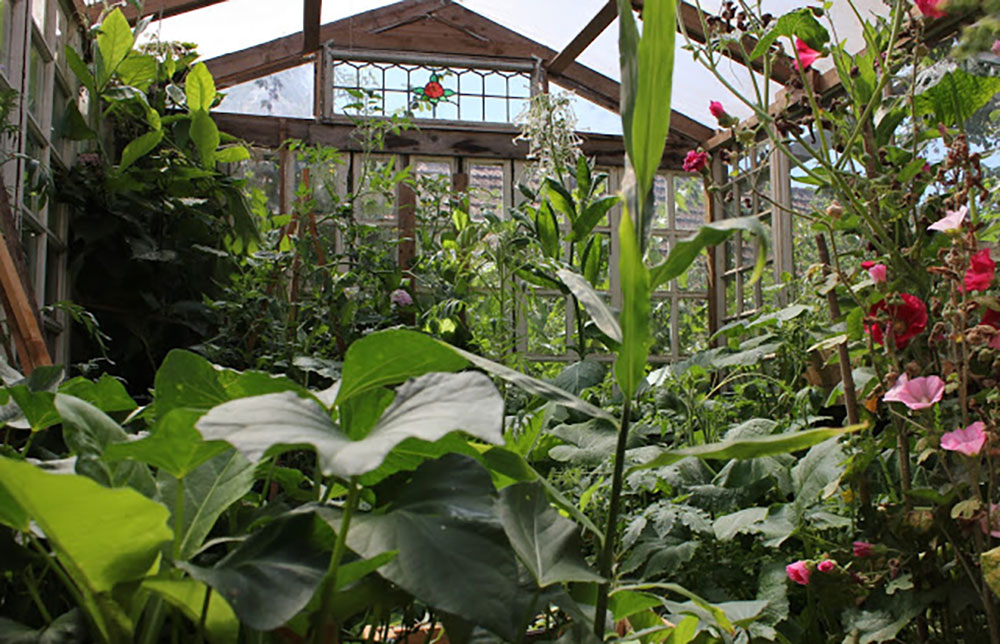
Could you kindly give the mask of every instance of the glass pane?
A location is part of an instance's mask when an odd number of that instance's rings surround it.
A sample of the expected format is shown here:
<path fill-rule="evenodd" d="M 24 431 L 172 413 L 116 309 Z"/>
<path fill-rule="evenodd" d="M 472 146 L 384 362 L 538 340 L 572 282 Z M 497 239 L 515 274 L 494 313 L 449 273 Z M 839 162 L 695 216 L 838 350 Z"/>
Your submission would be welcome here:
<path fill-rule="evenodd" d="M 58 3 L 57 7 L 55 25 L 55 45 L 53 53 L 55 61 L 60 64 L 63 64 L 64 50 L 69 41 L 69 35 L 68 30 L 72 29 L 72 24 L 66 14 L 65 9 L 62 3 Z"/>
<path fill-rule="evenodd" d="M 527 304 L 525 312 L 528 337 L 528 352 L 543 355 L 562 355 L 566 353 L 566 302 L 564 297 L 529 297 L 525 299 Z"/>
<path fill-rule="evenodd" d="M 690 355 L 706 347 L 709 335 L 708 326 L 708 306 L 706 301 L 698 299 L 681 298 L 678 303 L 678 324 L 679 351 L 683 355 Z"/>
<path fill-rule="evenodd" d="M 262 78 L 236 85 L 225 90 L 225 97 L 217 109 L 223 112 L 246 114 L 280 116 L 294 118 L 311 118 L 314 114 L 314 69 L 312 63 L 303 65 L 271 74 Z M 342 91 L 336 92 L 335 101 L 340 101 L 345 104 L 356 102 L 356 99 Z"/>
<path fill-rule="evenodd" d="M 469 168 L 469 193 L 470 215 L 474 220 L 482 220 L 485 214 L 489 212 L 499 217 L 503 217 L 504 209 L 503 197 L 504 179 L 504 168 L 500 165 L 472 164 Z"/>
<path fill-rule="evenodd" d="M 508 95 L 507 88 L 507 79 L 503 76 L 494 72 L 495 73 L 490 73 L 485 76 L 485 93 L 489 96 L 493 96 L 504 97 Z"/>
<path fill-rule="evenodd" d="M 258 158 L 243 161 L 236 165 L 232 175 L 246 179 L 248 188 L 259 191 L 263 198 L 267 209 L 269 213 L 279 213 L 281 208 L 280 195 L 280 164 L 276 157 L 263 156 Z"/>
<path fill-rule="evenodd" d="M 358 188 L 355 203 L 355 217 L 361 221 L 384 222 L 394 222 L 396 218 L 394 203 L 394 197 L 395 183 L 391 180 L 395 167 L 395 159 L 371 159 L 367 168 L 363 169 L 362 175 L 358 179 Z"/>
<path fill-rule="evenodd" d="M 33 42 L 31 47 L 30 54 L 28 88 L 28 106 L 29 110 L 36 119 L 40 121 L 41 117 L 40 112 L 43 94 L 44 74 L 45 63 L 41 51 L 37 45 Z"/>
<path fill-rule="evenodd" d="M 653 300 L 652 305 L 651 327 L 652 343 L 650 351 L 651 355 L 671 355 L 671 318 L 672 306 L 670 298 L 662 300 Z"/>
<path fill-rule="evenodd" d="M 686 291 L 706 291 L 708 286 L 708 274 L 707 255 L 703 252 L 697 258 L 686 272 L 677 279 L 679 289 Z"/>
<path fill-rule="evenodd" d="M 30 0 L 31 4 L 31 11 L 34 22 L 40 31 L 44 34 L 45 32 L 46 4 L 48 0 Z"/>
<path fill-rule="evenodd" d="M 506 99 L 500 98 L 485 98 L 485 113 L 484 120 L 488 122 L 508 122 L 507 103 Z"/>
<path fill-rule="evenodd" d="M 669 178 L 663 175 L 656 175 L 654 179 L 653 191 L 654 195 L 655 213 L 654 228 L 664 229 L 671 228 L 669 213 Z"/>
<path fill-rule="evenodd" d="M 473 96 L 459 96 L 460 118 L 467 121 L 484 121 L 484 103 L 482 98 Z"/>
<path fill-rule="evenodd" d="M 698 178 L 679 175 L 674 175 L 673 180 L 675 219 L 675 224 L 678 229 L 692 229 L 700 227 L 706 221 L 704 185 L 702 179 Z"/>
<path fill-rule="evenodd" d="M 61 141 L 66 111 L 69 101 L 69 94 L 62 84 L 57 80 L 54 84 L 53 100 L 52 105 L 52 119 L 50 131 L 50 137 L 61 153 L 66 153 L 72 142 L 65 141 Z"/>

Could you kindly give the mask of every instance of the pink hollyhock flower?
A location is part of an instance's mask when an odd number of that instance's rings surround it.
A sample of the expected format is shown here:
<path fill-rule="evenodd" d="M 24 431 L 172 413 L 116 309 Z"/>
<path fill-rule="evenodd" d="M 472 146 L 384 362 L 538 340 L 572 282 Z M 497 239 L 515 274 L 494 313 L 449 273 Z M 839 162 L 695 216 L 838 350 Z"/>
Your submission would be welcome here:
<path fill-rule="evenodd" d="M 997 329 L 1000 329 L 1000 312 L 992 309 L 987 309 L 982 320 L 982 324 L 991 326 Z M 1000 333 L 992 338 L 988 346 L 995 349 L 1000 349 Z"/>
<path fill-rule="evenodd" d="M 883 264 L 874 264 L 866 268 L 868 272 L 875 283 L 883 283 L 887 281 L 887 267 Z"/>
<path fill-rule="evenodd" d="M 991 48 L 992 53 L 995 55 L 1000 56 L 1000 38 L 993 43 L 993 44 Z"/>
<path fill-rule="evenodd" d="M 981 420 L 973 423 L 964 429 L 960 429 L 949 432 L 943 435 L 940 442 L 940 448 L 951 451 L 956 451 L 971 457 L 979 454 L 986 442 L 985 425 Z"/>
<path fill-rule="evenodd" d="M 804 70 L 810 67 L 822 54 L 818 51 L 813 49 L 800 38 L 795 38 L 795 45 L 797 56 L 795 63 L 796 68 L 800 70 Z"/>
<path fill-rule="evenodd" d="M 390 293 L 390 300 L 393 305 L 400 306 L 408 306 L 413 304 L 412 298 L 406 290 L 402 289 L 396 289 Z"/>
<path fill-rule="evenodd" d="M 892 335 L 897 349 L 901 350 L 905 348 L 911 339 L 925 330 L 928 318 L 925 304 L 917 297 L 907 293 L 901 293 L 902 304 L 888 304 L 886 300 L 882 300 L 871 307 L 868 313 L 868 317 L 876 317 L 883 311 L 889 313 L 889 325 L 877 324 L 866 325 L 866 329 L 871 335 L 874 342 L 880 344 L 884 344 L 886 335 Z"/>
<path fill-rule="evenodd" d="M 874 548 L 871 543 L 864 541 L 855 541 L 853 544 L 853 553 L 855 557 L 862 558 L 871 557 L 874 553 Z"/>
<path fill-rule="evenodd" d="M 990 287 L 995 275 L 995 263 L 990 256 L 990 248 L 985 248 L 972 256 L 969 267 L 964 277 L 964 290 L 969 292 L 974 291 L 985 291 Z"/>
<path fill-rule="evenodd" d="M 947 14 L 942 9 L 945 0 L 915 0 L 916 5 L 923 15 L 932 18 L 938 18 L 943 17 Z"/>
<path fill-rule="evenodd" d="M 727 114 L 721 102 L 717 101 L 710 101 L 709 108 L 711 115 L 717 119 L 721 119 Z"/>
<path fill-rule="evenodd" d="M 910 410 L 918 410 L 927 408 L 941 400 L 945 386 L 944 381 L 937 376 L 921 377 L 910 380 L 905 373 L 900 375 L 895 384 L 883 397 L 884 402 L 899 402 L 905 404 Z"/>
<path fill-rule="evenodd" d="M 708 152 L 694 150 L 690 150 L 685 157 L 682 168 L 685 172 L 694 173 L 703 171 L 707 165 L 709 158 Z"/>
<path fill-rule="evenodd" d="M 786 574 L 791 580 L 801 585 L 807 585 L 808 583 L 811 572 L 808 561 L 800 560 L 786 566 Z"/>
<path fill-rule="evenodd" d="M 827 559 L 818 563 L 817 570 L 822 573 L 827 573 L 833 571 L 836 567 L 837 563 L 833 560 Z"/>
<path fill-rule="evenodd" d="M 967 214 L 968 210 L 966 206 L 962 206 L 958 211 L 947 210 L 945 217 L 928 226 L 928 230 L 933 230 L 943 232 L 947 232 L 959 230 Z"/>

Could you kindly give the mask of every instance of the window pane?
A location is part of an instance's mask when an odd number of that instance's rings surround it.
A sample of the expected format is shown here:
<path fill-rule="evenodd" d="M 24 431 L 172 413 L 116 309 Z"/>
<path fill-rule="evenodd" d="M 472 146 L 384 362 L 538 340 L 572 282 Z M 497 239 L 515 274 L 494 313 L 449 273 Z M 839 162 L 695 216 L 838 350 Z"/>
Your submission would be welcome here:
<path fill-rule="evenodd" d="M 44 34 L 45 32 L 45 24 L 47 0 L 30 0 L 32 16 L 39 30 Z"/>
<path fill-rule="evenodd" d="M 40 112 L 43 94 L 44 74 L 45 63 L 41 51 L 35 43 L 32 43 L 30 54 L 28 88 L 28 109 L 37 120 L 41 120 Z"/>

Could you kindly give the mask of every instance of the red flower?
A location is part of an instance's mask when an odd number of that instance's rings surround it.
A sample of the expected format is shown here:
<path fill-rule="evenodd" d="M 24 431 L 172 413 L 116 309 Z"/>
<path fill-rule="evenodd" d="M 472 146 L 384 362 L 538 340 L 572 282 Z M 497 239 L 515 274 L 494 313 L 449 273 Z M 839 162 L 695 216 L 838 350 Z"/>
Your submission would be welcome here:
<path fill-rule="evenodd" d="M 709 158 L 708 152 L 694 150 L 690 150 L 685 157 L 682 168 L 685 172 L 694 173 L 703 171 L 707 165 Z"/>
<path fill-rule="evenodd" d="M 932 18 L 940 18 L 945 16 L 947 14 L 940 8 L 944 5 L 944 0 L 915 0 L 916 5 L 923 15 Z"/>
<path fill-rule="evenodd" d="M 726 116 L 726 112 L 721 102 L 717 101 L 710 101 L 709 110 L 713 117 L 720 119 Z"/>
<path fill-rule="evenodd" d="M 964 291 L 983 291 L 988 289 L 992 282 L 995 275 L 995 262 L 991 259 L 989 248 L 985 248 L 971 257 L 970 266 L 966 272 L 964 279 Z"/>
<path fill-rule="evenodd" d="M 428 98 L 435 99 L 441 98 L 444 94 L 444 89 L 440 83 L 433 81 L 426 83 L 424 90 L 425 94 Z"/>
<path fill-rule="evenodd" d="M 863 541 L 855 541 L 853 544 L 853 553 L 855 557 L 864 558 L 871 557 L 874 553 L 874 549 L 873 544 Z"/>
<path fill-rule="evenodd" d="M 925 331 L 928 319 L 926 306 L 919 298 L 907 293 L 901 293 L 902 304 L 888 304 L 886 300 L 882 300 L 871 307 L 867 316 L 874 318 L 883 312 L 888 314 L 890 324 L 886 325 L 876 323 L 865 326 L 875 343 L 884 344 L 886 334 L 891 336 L 897 349 L 903 350 L 912 338 Z"/>
<path fill-rule="evenodd" d="M 821 53 L 813 49 L 800 38 L 795 38 L 795 44 L 797 55 L 797 59 L 795 63 L 796 68 L 802 70 L 809 68 L 815 60 L 821 57 Z"/>

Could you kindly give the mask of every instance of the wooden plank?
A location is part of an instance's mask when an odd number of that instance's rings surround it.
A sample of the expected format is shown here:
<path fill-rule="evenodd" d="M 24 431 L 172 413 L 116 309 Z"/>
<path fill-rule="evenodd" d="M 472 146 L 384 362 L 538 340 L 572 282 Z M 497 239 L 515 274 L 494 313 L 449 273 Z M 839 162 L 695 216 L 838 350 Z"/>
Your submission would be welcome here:
<path fill-rule="evenodd" d="M 513 141 L 518 131 L 516 127 L 502 124 L 475 126 L 451 122 L 441 123 L 421 121 L 418 128 L 386 136 L 384 151 L 388 153 L 491 159 L 524 160 L 529 151 L 524 141 Z M 353 136 L 355 126 L 347 120 L 340 122 L 318 122 L 312 119 L 283 119 L 285 130 L 281 130 L 276 118 L 267 116 L 218 113 L 213 114 L 221 130 L 260 147 L 276 150 L 286 138 L 294 138 L 313 144 L 327 145 L 343 151 L 360 152 L 362 148 Z M 616 135 L 581 133 L 582 150 L 587 156 L 595 158 L 598 165 L 623 166 L 625 152 L 622 138 Z M 691 145 L 687 139 L 675 133 L 670 133 L 661 166 L 665 170 L 679 170 Z"/>
<path fill-rule="evenodd" d="M 317 51 L 320 47 L 320 38 L 321 16 L 322 0 L 304 0 L 303 7 L 304 12 L 303 23 L 303 53 L 308 54 Z"/>
<path fill-rule="evenodd" d="M 549 73 L 561 73 L 588 47 L 610 26 L 617 16 L 616 0 L 609 0 L 606 4 L 577 35 L 547 66 Z"/>
<path fill-rule="evenodd" d="M 219 3 L 226 0 L 146 0 L 141 17 L 154 16 L 161 18 L 166 18 Z M 132 4 L 125 4 L 121 8 L 126 18 L 133 24 L 140 18 L 139 12 Z M 88 8 L 88 16 L 92 24 L 100 18 L 104 6 L 100 2 Z"/>

